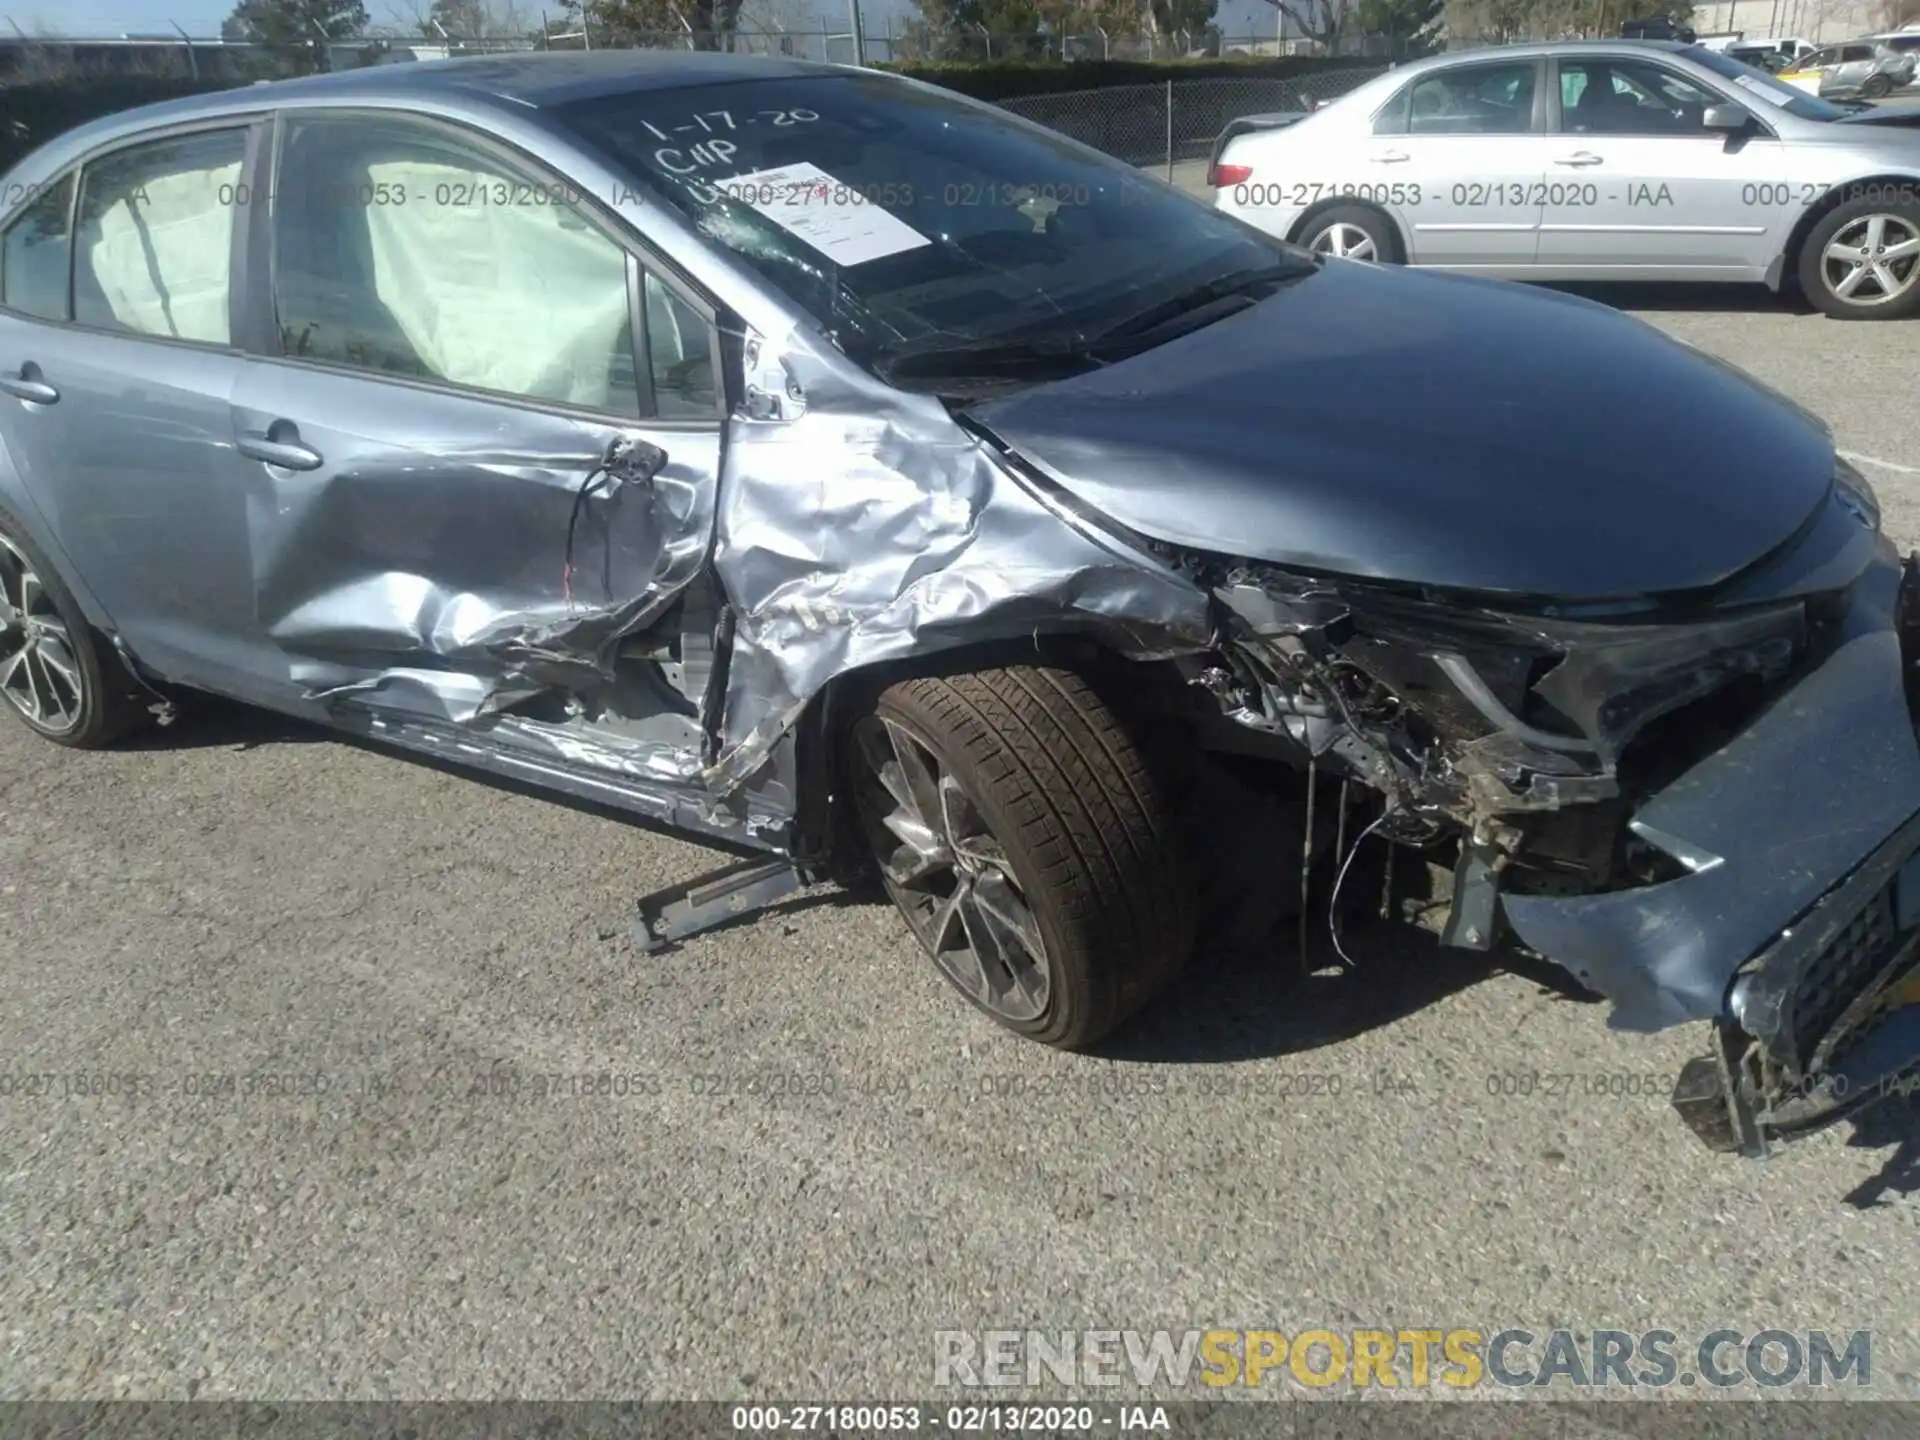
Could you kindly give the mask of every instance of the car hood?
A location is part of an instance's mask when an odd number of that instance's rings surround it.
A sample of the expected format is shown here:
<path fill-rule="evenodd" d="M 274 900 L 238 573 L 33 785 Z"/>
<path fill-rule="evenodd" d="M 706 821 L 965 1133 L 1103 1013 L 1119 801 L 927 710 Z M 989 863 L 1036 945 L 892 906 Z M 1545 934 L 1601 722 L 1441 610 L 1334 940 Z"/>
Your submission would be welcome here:
<path fill-rule="evenodd" d="M 1725 580 L 1789 541 L 1829 495 L 1836 461 L 1829 435 L 1817 419 L 1733 368 L 1597 303 L 1514 284 L 1333 261 L 1259 304 L 1122 362 L 976 405 L 971 417 L 1054 482 L 1119 523 L 1161 541 L 1300 568 L 1461 589 L 1598 600 L 1704 588 Z"/>
<path fill-rule="evenodd" d="M 1877 108 L 1845 116 L 1830 122 L 1834 125 L 1856 129 L 1865 127 L 1883 130 L 1902 131 L 1920 130 L 1920 109 L 1904 108 L 1893 110 Z M 1916 136 L 1916 143 L 1920 143 L 1920 136 Z"/>

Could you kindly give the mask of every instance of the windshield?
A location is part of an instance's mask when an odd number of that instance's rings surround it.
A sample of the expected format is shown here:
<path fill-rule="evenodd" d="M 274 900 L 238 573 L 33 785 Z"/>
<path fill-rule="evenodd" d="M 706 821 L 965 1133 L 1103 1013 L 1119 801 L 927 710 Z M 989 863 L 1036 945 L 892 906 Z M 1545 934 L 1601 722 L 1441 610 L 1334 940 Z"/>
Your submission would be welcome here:
<path fill-rule="evenodd" d="M 947 93 L 870 73 L 793 77 L 628 93 L 560 108 L 559 119 L 793 299 L 852 357 L 866 365 L 880 352 L 977 347 L 1045 337 L 1073 343 L 1226 277 L 1281 266 L 1310 272 L 1313 260 L 1127 166 Z"/>
<path fill-rule="evenodd" d="M 1787 112 L 1797 118 L 1813 121 L 1829 121 L 1841 119 L 1853 113 L 1851 109 L 1825 101 L 1781 81 L 1769 73 L 1730 56 L 1696 47 L 1684 52 L 1688 58 L 1732 82 L 1748 94 Z"/>

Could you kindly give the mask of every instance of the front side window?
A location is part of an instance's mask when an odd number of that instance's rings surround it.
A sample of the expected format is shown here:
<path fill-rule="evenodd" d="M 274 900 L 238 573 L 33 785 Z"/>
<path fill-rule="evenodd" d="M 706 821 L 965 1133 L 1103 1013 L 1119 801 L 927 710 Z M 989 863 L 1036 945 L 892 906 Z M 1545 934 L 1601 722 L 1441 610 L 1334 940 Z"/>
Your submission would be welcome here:
<path fill-rule="evenodd" d="M 238 129 L 176 137 L 119 150 L 85 166 L 82 175 L 74 264 L 74 319 L 79 323 L 151 336 L 219 345 L 231 344 L 229 297 L 234 217 L 242 211 L 235 198 L 246 147 L 246 130 Z"/>
<path fill-rule="evenodd" d="M 632 180 L 635 192 L 671 206 L 701 235 L 783 292 L 857 362 L 872 365 L 883 352 L 926 351 L 1089 336 L 1212 280 L 1280 266 L 1311 274 L 1311 259 L 1119 162 L 959 97 L 870 72 L 746 81 L 628 93 L 557 107 L 551 114 Z"/>
<path fill-rule="evenodd" d="M 713 418 L 718 401 L 709 322 L 649 271 L 644 276 L 647 352 L 656 415 L 664 420 Z"/>
<path fill-rule="evenodd" d="M 1525 134 L 1531 131 L 1536 66 L 1531 62 L 1480 66 L 1445 71 L 1416 81 L 1410 93 L 1409 133 L 1416 135 Z"/>
<path fill-rule="evenodd" d="M 67 319 L 72 179 L 69 175 L 42 191 L 8 227 L 0 244 L 0 304 L 22 314 L 50 320 Z"/>
<path fill-rule="evenodd" d="M 1609 59 L 1590 61 L 1563 61 L 1560 66 L 1563 101 L 1562 129 L 1572 133 L 1644 136 L 1690 135 L 1711 136 L 1704 128 L 1704 111 L 1720 98 L 1665 68 L 1639 61 Z M 1570 91 L 1575 98 L 1569 103 L 1565 100 Z"/>
<path fill-rule="evenodd" d="M 288 122 L 274 191 L 273 297 L 284 355 L 627 416 L 641 415 L 626 250 L 574 207 L 575 198 L 556 182 L 536 181 L 481 149 L 443 131 L 400 119 L 329 117 Z"/>

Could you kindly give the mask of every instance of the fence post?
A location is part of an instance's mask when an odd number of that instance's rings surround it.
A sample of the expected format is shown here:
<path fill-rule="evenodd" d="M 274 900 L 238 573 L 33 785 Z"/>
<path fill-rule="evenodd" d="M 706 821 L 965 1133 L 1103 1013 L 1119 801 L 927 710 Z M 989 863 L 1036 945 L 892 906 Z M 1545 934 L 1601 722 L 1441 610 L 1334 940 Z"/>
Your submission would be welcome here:
<path fill-rule="evenodd" d="M 864 41 L 859 0 L 849 0 L 848 6 L 851 44 L 853 49 L 853 63 L 857 66 L 865 66 Z"/>
<path fill-rule="evenodd" d="M 1173 116 L 1174 98 L 1173 81 L 1169 79 L 1166 83 L 1165 146 L 1165 163 L 1166 179 L 1170 184 L 1173 180 L 1173 156 L 1174 152 L 1173 137 Z"/>

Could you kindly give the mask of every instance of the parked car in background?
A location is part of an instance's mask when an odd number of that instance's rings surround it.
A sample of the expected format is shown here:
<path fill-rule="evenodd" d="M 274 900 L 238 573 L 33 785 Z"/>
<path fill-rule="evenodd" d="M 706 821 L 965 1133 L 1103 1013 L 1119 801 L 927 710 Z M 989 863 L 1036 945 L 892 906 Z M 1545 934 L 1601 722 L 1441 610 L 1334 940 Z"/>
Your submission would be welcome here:
<path fill-rule="evenodd" d="M 95 122 L 40 149 L 0 183 L 0 698 L 46 741 L 97 748 L 197 690 L 217 692 L 754 853 L 660 912 L 644 943 L 680 937 L 818 877 L 867 872 L 964 999 L 1014 1033 L 1062 1047 L 1092 1044 L 1173 983 L 1194 943 L 1206 858 L 1302 886 L 1329 918 L 1361 841 L 1389 847 L 1377 904 L 1476 954 L 1509 945 L 1557 959 L 1638 1031 L 1702 1021 L 1710 1051 L 1683 1071 L 1674 1101 L 1709 1143 L 1746 1150 L 1832 1122 L 1920 1060 L 1920 760 L 1902 668 L 1920 588 L 1881 531 L 1878 501 L 1817 419 L 1729 367 L 1601 304 L 1516 286 L 1339 263 L 1273 239 L 1103 154 L 980 102 L 878 71 L 711 53 L 609 50 L 380 67 L 205 96 Z M 1299 849 L 1240 859 L 1220 795 L 1293 801 Z M 847 998 L 850 1024 L 887 1005 L 886 980 Z M 1297 802 L 1325 789 L 1341 821 L 1321 828 Z"/>
<path fill-rule="evenodd" d="M 1826 313 L 1845 318 L 1896 318 L 1920 311 L 1920 114 L 1828 103 L 1712 50 L 1659 42 L 1598 41 L 1540 44 L 1432 57 L 1397 68 L 1313 113 L 1248 117 L 1229 126 L 1216 144 L 1210 176 L 1218 207 L 1265 230 L 1331 255 L 1532 280 L 1695 280 L 1797 285 Z"/>
<path fill-rule="evenodd" d="M 1696 41 L 1696 33 L 1690 28 L 1676 25 L 1669 17 L 1648 18 L 1628 20 L 1621 25 L 1620 38 L 1628 39 L 1676 41 L 1690 44 Z"/>
<path fill-rule="evenodd" d="M 1777 74 L 1791 67 L 1796 61 L 1798 52 L 1793 52 L 1778 44 L 1766 42 L 1738 42 L 1722 47 L 1716 47 L 1725 55 L 1771 74 Z M 1804 53 L 1811 53 L 1813 47 L 1809 46 Z"/>
<path fill-rule="evenodd" d="M 1772 56 L 1779 64 L 1789 64 L 1821 47 L 1801 37 L 1762 36 L 1737 38 L 1713 47 L 1735 58 L 1746 60 L 1749 55 Z"/>
<path fill-rule="evenodd" d="M 1920 56 L 1912 51 L 1904 52 L 1863 40 L 1817 50 L 1778 74 L 1781 82 L 1828 100 L 1881 99 L 1913 83 Z"/>
<path fill-rule="evenodd" d="M 1870 42 L 1904 54 L 1920 52 L 1920 24 L 1896 31 L 1862 37 Z"/>

